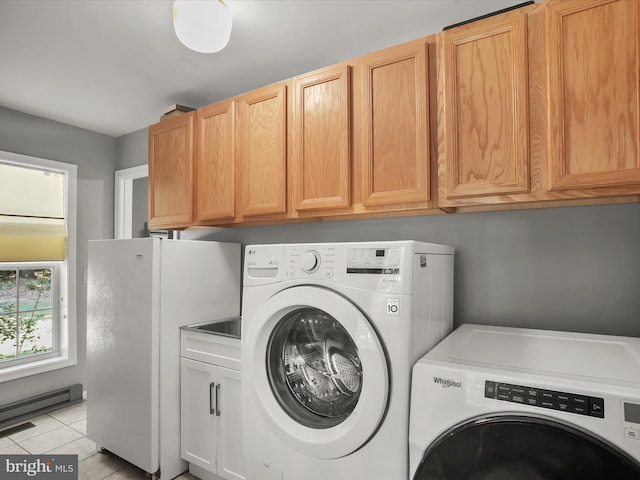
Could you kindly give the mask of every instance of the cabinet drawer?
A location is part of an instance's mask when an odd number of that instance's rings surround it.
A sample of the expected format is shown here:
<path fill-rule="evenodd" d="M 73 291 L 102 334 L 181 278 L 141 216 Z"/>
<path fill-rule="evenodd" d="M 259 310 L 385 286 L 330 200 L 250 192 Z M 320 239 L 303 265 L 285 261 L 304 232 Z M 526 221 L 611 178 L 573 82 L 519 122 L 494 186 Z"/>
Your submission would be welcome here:
<path fill-rule="evenodd" d="M 206 333 L 190 331 L 182 329 L 181 332 L 181 356 L 187 358 L 210 364 L 213 364 L 236 370 L 240 370 L 241 362 L 240 339 Z"/>

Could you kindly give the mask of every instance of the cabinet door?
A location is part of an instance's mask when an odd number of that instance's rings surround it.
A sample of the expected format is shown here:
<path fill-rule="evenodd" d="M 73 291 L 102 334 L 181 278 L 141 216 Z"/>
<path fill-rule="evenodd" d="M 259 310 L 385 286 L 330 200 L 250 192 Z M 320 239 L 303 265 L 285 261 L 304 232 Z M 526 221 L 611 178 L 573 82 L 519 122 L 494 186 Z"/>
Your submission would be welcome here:
<path fill-rule="evenodd" d="M 442 114 L 439 128 L 440 144 L 439 185 L 441 198 L 457 198 L 503 194 L 523 193 L 529 191 L 528 90 L 527 40 L 526 15 L 520 12 L 512 12 L 446 31 L 438 35 L 439 85 L 438 104 Z"/>
<path fill-rule="evenodd" d="M 570 0 L 550 4 L 548 11 L 549 45 L 549 88 L 551 115 L 550 127 L 551 151 L 550 157 L 551 189 L 556 190 L 619 186 L 640 184 L 640 27 L 640 2 L 633 0 Z"/>
<path fill-rule="evenodd" d="M 362 131 L 362 189 L 364 205 L 372 205 L 429 201 L 429 167 L 430 163 L 427 60 L 427 42 L 420 41 L 384 50 L 360 59 L 361 83 L 360 87 L 363 97 L 361 113 Z"/>
<path fill-rule="evenodd" d="M 350 82 L 348 65 L 339 65 L 294 78 L 293 131 L 292 158 L 294 199 L 295 209 L 300 212 L 347 207 L 351 204 L 350 195 L 351 156 L 350 147 Z"/>
<path fill-rule="evenodd" d="M 181 357 L 181 458 L 199 467 L 212 472 L 216 472 L 216 455 L 218 444 L 217 425 L 216 408 L 216 375 L 218 367 Z"/>
<path fill-rule="evenodd" d="M 237 141 L 236 145 L 237 167 L 237 176 L 239 191 L 239 214 L 245 216 L 272 214 L 281 214 L 286 212 L 287 164 L 286 136 L 287 120 L 287 89 L 285 84 L 278 84 L 252 92 L 239 98 L 236 103 L 236 121 Z"/>
<path fill-rule="evenodd" d="M 199 223 L 215 220 L 233 218 L 235 213 L 234 182 L 234 133 L 233 129 L 234 111 L 234 101 L 228 101 L 203 108 L 197 111 L 195 153 L 197 177 L 196 192 L 196 204 L 197 218 Z"/>
<path fill-rule="evenodd" d="M 194 195 L 193 172 L 193 112 L 169 119 L 149 127 L 149 229 L 164 229 L 181 228 L 191 225 L 194 219 L 194 210 L 193 203 Z"/>
<path fill-rule="evenodd" d="M 245 480 L 241 417 L 241 375 L 239 371 L 217 366 L 217 377 L 220 385 L 219 396 L 219 407 L 220 411 L 218 433 L 218 441 L 219 449 L 217 474 L 229 480 Z"/>

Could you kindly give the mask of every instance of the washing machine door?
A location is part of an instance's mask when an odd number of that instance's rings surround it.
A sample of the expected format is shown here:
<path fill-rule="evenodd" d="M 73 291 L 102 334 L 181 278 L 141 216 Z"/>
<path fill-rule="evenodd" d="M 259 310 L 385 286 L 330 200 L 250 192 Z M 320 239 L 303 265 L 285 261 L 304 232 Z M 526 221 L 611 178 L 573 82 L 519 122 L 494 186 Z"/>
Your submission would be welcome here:
<path fill-rule="evenodd" d="M 512 415 L 504 415 L 487 418 L 476 419 L 446 432 L 428 448 L 412 480 L 563 480 L 640 480 L 640 464 L 621 450 L 586 432 L 554 419 Z"/>
<path fill-rule="evenodd" d="M 389 394 L 389 375 L 385 353 L 374 329 L 366 317 L 353 303 L 334 291 L 316 286 L 297 286 L 279 292 L 268 300 L 250 319 L 245 337 L 250 363 L 242 368 L 253 368 L 253 394 L 257 397 L 260 410 L 272 430 L 285 443 L 302 454 L 317 458 L 337 458 L 350 454 L 368 441 L 378 428 L 386 411 Z"/>

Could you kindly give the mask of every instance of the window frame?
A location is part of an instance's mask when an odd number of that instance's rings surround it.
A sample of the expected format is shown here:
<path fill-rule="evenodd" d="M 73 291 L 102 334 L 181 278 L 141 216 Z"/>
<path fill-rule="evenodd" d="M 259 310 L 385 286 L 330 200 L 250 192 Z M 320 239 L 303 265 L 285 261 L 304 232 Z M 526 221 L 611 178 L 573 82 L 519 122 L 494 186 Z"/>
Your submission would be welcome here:
<path fill-rule="evenodd" d="M 75 365 L 77 361 L 77 317 L 76 313 L 77 291 L 76 283 L 77 247 L 77 165 L 36 157 L 8 152 L 0 151 L 0 162 L 31 168 L 36 168 L 64 174 L 65 184 L 64 213 L 67 230 L 67 248 L 65 260 L 58 262 L 4 262 L 0 265 L 53 265 L 57 266 L 58 282 L 56 307 L 58 315 L 56 321 L 58 332 L 58 351 L 53 355 L 35 355 L 7 362 L 0 365 L 0 383 Z"/>

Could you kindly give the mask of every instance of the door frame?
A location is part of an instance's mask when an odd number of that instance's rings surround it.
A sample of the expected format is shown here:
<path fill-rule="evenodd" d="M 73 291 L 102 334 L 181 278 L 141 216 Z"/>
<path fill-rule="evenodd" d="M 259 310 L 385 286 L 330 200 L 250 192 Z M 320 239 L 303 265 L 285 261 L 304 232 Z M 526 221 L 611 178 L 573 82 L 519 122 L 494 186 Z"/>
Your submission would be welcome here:
<path fill-rule="evenodd" d="M 133 180 L 148 177 L 148 164 L 138 166 L 115 171 L 114 206 L 114 239 L 123 239 L 132 238 L 132 221 L 133 199 Z"/>

